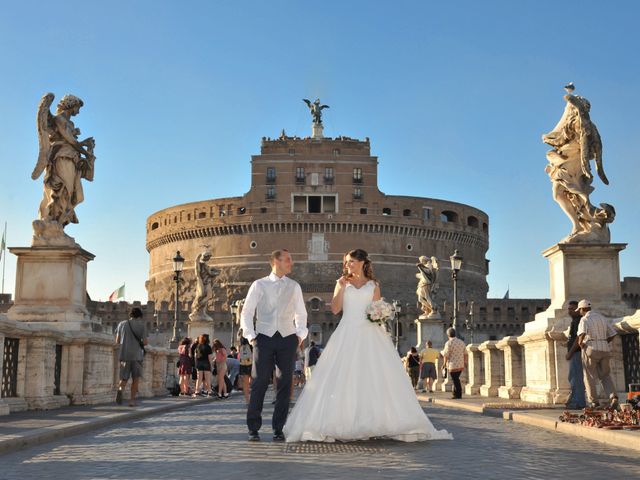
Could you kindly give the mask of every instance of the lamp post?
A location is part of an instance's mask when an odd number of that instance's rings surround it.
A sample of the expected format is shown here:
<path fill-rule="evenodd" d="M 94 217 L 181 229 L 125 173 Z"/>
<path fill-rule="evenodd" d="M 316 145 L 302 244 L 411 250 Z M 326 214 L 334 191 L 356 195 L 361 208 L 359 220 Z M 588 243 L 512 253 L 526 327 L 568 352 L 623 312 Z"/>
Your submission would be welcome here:
<path fill-rule="evenodd" d="M 180 251 L 177 251 L 176 255 L 173 259 L 173 267 L 175 275 L 173 279 L 176 283 L 175 298 L 175 308 L 174 317 L 173 332 L 172 337 L 170 341 L 170 348 L 177 348 L 178 344 L 177 332 L 180 312 L 179 299 L 179 285 L 181 280 L 180 276 L 183 269 L 185 259 L 180 255 Z"/>
<path fill-rule="evenodd" d="M 238 311 L 239 306 L 238 304 L 238 300 L 233 301 L 230 306 L 231 318 L 231 333 L 229 345 L 230 347 L 234 345 L 234 329 Z"/>
<path fill-rule="evenodd" d="M 470 339 L 470 343 L 474 343 L 474 338 L 473 334 L 474 326 L 474 303 L 475 302 L 471 301 L 467 319 L 465 321 L 465 326 L 466 328 L 469 332 Z"/>
<path fill-rule="evenodd" d="M 392 303 L 394 309 L 395 329 L 395 348 L 397 352 L 398 350 L 399 336 L 399 316 L 401 309 L 401 303 L 396 300 L 393 300 Z"/>
<path fill-rule="evenodd" d="M 450 257 L 452 277 L 453 281 L 453 326 L 456 331 L 458 331 L 458 306 L 457 283 L 457 275 L 461 268 L 463 259 L 456 249 Z"/>

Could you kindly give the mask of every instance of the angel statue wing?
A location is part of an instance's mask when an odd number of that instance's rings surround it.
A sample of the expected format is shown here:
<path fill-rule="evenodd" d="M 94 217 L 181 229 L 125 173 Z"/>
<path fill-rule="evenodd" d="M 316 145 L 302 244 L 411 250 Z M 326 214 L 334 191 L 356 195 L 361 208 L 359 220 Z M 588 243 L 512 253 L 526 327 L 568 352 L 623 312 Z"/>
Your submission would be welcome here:
<path fill-rule="evenodd" d="M 307 99 L 303 99 L 303 100 L 307 105 L 310 109 L 311 107 L 312 102 L 311 101 Z"/>
<path fill-rule="evenodd" d="M 35 180 L 41 175 L 48 163 L 51 150 L 51 145 L 49 139 L 49 133 L 52 127 L 52 116 L 50 112 L 50 107 L 55 97 L 53 93 L 47 93 L 42 98 L 38 107 L 37 116 L 37 129 L 39 144 L 39 154 L 37 162 L 31 176 Z"/>
<path fill-rule="evenodd" d="M 329 105 L 322 105 L 318 108 L 321 110 L 325 108 L 330 108 Z"/>

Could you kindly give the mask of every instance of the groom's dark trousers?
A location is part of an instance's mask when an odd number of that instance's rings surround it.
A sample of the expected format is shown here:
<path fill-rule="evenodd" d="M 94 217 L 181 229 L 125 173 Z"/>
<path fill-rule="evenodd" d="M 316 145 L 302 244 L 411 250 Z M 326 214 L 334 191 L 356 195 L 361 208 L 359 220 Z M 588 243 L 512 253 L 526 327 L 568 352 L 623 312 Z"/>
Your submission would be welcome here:
<path fill-rule="evenodd" d="M 253 359 L 251 393 L 247 414 L 247 424 L 249 431 L 258 431 L 262 425 L 262 414 L 264 399 L 275 365 L 280 371 L 281 375 L 277 381 L 277 393 L 272 422 L 273 432 L 281 432 L 286 421 L 289 408 L 292 380 L 298 343 L 298 338 L 296 334 L 282 337 L 278 331 L 271 337 L 261 334 L 257 335 L 253 353 Z"/>

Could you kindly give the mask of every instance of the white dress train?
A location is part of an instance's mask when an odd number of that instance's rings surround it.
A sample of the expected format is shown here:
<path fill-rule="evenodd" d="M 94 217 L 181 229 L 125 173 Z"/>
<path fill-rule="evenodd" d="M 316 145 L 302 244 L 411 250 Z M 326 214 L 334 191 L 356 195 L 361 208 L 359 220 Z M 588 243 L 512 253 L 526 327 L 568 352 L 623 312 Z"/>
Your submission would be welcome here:
<path fill-rule="evenodd" d="M 402 365 L 401 360 L 384 328 L 367 320 L 365 312 L 373 297 L 375 283 L 371 280 L 359 289 L 350 284 L 345 287 L 342 319 L 323 351 L 310 379 L 306 384 L 287 420 L 284 430 L 286 442 L 312 441 L 325 442 L 360 440 L 383 437 L 407 442 L 454 438 L 445 430 L 436 430 L 419 404 L 409 378 Z"/>

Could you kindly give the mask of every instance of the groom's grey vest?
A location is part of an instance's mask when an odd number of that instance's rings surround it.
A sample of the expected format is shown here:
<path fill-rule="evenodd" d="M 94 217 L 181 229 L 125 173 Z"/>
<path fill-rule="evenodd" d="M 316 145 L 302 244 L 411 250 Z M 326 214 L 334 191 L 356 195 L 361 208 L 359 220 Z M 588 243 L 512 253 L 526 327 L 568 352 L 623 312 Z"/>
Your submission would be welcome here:
<path fill-rule="evenodd" d="M 294 281 L 284 277 L 277 281 L 271 281 L 267 278 L 262 282 L 263 292 L 262 298 L 258 302 L 256 312 L 257 319 L 255 328 L 257 335 L 261 333 L 267 336 L 272 337 L 277 331 L 284 337 L 296 333 L 294 321 L 295 310 L 294 305 L 294 294 L 297 283 Z"/>

